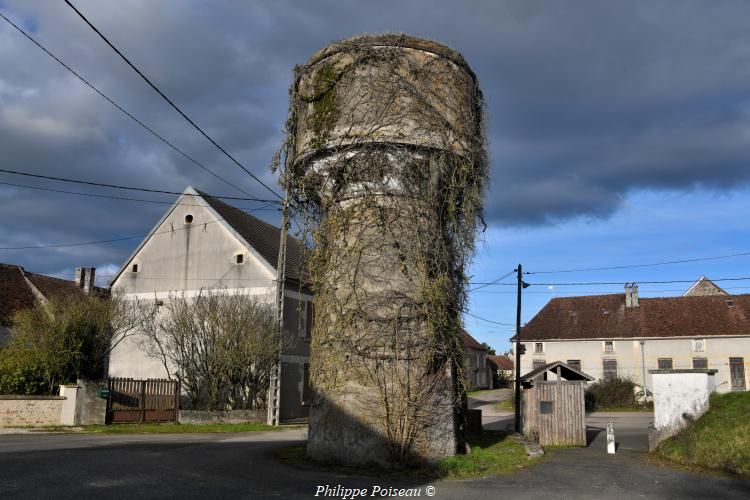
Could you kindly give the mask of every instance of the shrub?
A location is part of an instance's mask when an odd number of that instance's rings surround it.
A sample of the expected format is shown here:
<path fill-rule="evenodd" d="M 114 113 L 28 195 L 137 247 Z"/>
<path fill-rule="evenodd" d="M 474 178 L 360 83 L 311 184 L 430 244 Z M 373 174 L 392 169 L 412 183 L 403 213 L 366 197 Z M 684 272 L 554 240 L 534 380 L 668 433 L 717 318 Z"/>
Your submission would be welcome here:
<path fill-rule="evenodd" d="M 601 380 L 590 385 L 585 392 L 585 402 L 587 411 L 592 411 L 598 408 L 607 407 L 635 407 L 639 406 L 636 398 L 635 391 L 636 384 L 632 380 L 617 378 L 606 380 Z"/>

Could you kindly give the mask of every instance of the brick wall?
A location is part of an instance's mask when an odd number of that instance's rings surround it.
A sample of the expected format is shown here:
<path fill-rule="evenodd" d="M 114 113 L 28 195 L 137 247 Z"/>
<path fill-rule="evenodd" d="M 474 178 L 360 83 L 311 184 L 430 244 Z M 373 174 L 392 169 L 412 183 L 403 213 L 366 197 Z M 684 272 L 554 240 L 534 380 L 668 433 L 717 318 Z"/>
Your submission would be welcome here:
<path fill-rule="evenodd" d="M 57 396 L 16 396 L 0 395 L 0 427 L 22 426 L 33 425 L 60 425 L 62 406 L 66 398 Z"/>

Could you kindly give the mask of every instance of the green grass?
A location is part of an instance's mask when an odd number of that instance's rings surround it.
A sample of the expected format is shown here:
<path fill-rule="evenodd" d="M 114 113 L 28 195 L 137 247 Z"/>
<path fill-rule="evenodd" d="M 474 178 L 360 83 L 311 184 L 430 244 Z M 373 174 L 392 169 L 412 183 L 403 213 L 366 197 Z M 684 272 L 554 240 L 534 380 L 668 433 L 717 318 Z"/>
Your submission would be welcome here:
<path fill-rule="evenodd" d="M 649 403 L 645 405 L 625 406 L 608 406 L 596 407 L 596 409 L 588 413 L 599 412 L 649 412 L 653 411 L 653 403 Z"/>
<path fill-rule="evenodd" d="M 283 462 L 324 469 L 339 473 L 358 474 L 396 479 L 417 478 L 467 479 L 509 473 L 536 462 L 540 459 L 530 459 L 526 454 L 525 447 L 512 436 L 501 433 L 484 432 L 480 434 L 475 434 L 468 437 L 472 453 L 465 455 L 459 455 L 441 460 L 435 465 L 408 468 L 400 470 L 388 470 L 375 467 L 356 467 L 317 463 L 307 455 L 305 446 L 287 447 L 276 451 L 275 456 Z"/>
<path fill-rule="evenodd" d="M 493 392 L 500 390 L 501 389 L 481 389 L 479 390 L 478 390 L 467 392 L 467 396 L 472 397 L 481 394 Z"/>
<path fill-rule="evenodd" d="M 471 453 L 443 459 L 436 465 L 441 477 L 448 479 L 463 479 L 505 474 L 515 471 L 539 460 L 540 459 L 530 459 L 526 454 L 525 447 L 512 436 L 504 436 L 488 433 L 482 433 L 468 438 L 471 446 Z"/>
<path fill-rule="evenodd" d="M 662 460 L 686 466 L 725 472 L 750 477 L 750 391 L 722 394 L 712 394 L 710 402 L 710 409 L 692 425 L 673 437 L 661 443 L 654 454 Z"/>
<path fill-rule="evenodd" d="M 134 434 L 167 434 L 190 433 L 211 433 L 244 432 L 275 431 L 280 430 L 280 427 L 257 423 L 237 424 L 189 424 L 167 423 L 135 423 L 129 424 L 94 425 L 77 427 L 73 428 L 64 426 L 46 426 L 32 428 L 44 432 L 72 432 L 95 433 Z"/>
<path fill-rule="evenodd" d="M 514 399 L 513 395 L 511 397 L 506 399 L 499 402 L 495 405 L 497 409 L 511 412 L 515 412 Z"/>

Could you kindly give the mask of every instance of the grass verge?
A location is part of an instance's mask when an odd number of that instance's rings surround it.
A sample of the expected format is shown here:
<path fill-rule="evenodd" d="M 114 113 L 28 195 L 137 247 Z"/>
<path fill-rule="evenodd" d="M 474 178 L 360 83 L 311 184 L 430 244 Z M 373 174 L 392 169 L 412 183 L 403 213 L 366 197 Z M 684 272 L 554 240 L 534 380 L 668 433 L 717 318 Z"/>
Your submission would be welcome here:
<path fill-rule="evenodd" d="M 149 423 L 134 423 L 128 424 L 94 425 L 77 427 L 53 426 L 35 427 L 30 429 L 40 432 L 68 432 L 128 434 L 170 434 L 193 433 L 211 433 L 244 432 L 275 431 L 280 430 L 280 427 L 257 423 L 231 424 L 222 423 L 208 424 Z"/>
<path fill-rule="evenodd" d="M 470 435 L 468 439 L 472 450 L 470 454 L 451 457 L 441 460 L 437 464 L 394 470 L 381 469 L 377 467 L 357 467 L 318 463 L 309 457 L 304 446 L 287 447 L 276 451 L 275 456 L 283 462 L 320 468 L 341 473 L 405 479 L 411 478 L 450 479 L 462 479 L 482 477 L 509 473 L 538 462 L 541 458 L 529 458 L 526 454 L 525 448 L 514 436 L 501 433 L 486 432 L 479 434 Z"/>
<path fill-rule="evenodd" d="M 714 393 L 711 397 L 709 410 L 691 425 L 675 436 L 662 442 L 653 454 L 660 459 L 685 466 L 724 472 L 750 477 L 750 403 L 750 392 L 736 392 L 734 393 L 718 394 Z"/>

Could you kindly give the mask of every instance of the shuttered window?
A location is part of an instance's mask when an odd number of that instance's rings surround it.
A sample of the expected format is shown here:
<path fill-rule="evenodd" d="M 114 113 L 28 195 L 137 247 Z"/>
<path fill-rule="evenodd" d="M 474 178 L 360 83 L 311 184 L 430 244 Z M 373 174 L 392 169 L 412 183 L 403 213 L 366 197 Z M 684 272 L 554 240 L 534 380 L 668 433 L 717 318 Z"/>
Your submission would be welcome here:
<path fill-rule="evenodd" d="M 603 380 L 611 380 L 617 378 L 617 360 L 613 359 L 603 359 Z"/>
<path fill-rule="evenodd" d="M 707 369 L 708 367 L 707 358 L 693 358 L 692 362 L 694 370 L 695 369 Z"/>
<path fill-rule="evenodd" d="M 672 369 L 673 367 L 673 363 L 672 358 L 659 358 L 658 361 L 658 369 L 662 370 L 667 369 Z"/>

